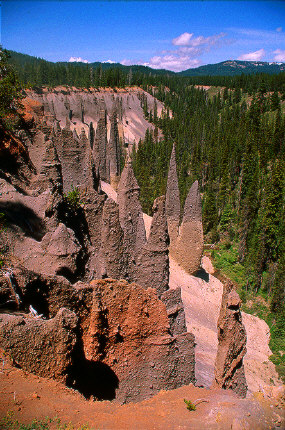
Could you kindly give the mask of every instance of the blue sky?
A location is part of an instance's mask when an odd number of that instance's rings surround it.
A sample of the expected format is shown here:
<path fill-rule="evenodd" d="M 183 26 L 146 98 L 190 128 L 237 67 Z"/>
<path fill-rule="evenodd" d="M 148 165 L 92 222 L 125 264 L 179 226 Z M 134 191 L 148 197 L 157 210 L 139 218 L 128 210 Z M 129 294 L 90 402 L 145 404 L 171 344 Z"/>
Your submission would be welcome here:
<path fill-rule="evenodd" d="M 214 63 L 230 59 L 237 59 L 285 62 L 285 2 L 279 1 L 189 1 L 185 2 L 175 1 L 53 1 L 21 1 L 3 0 L 1 4 L 1 43 L 4 48 L 40 57 L 52 61 L 65 61 L 81 59 L 89 62 L 100 61 L 112 61 L 127 64 L 143 64 L 156 68 L 164 68 L 177 71 L 210 63 Z"/>

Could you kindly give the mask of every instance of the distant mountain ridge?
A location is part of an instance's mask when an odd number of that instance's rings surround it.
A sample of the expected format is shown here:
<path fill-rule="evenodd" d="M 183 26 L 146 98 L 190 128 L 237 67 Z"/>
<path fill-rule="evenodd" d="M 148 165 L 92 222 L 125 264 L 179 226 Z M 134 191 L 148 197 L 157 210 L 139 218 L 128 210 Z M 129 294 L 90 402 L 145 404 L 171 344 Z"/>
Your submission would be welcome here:
<path fill-rule="evenodd" d="M 204 65 L 196 68 L 188 69 L 177 74 L 181 76 L 203 76 L 207 75 L 214 76 L 231 76 L 243 74 L 265 73 L 272 74 L 276 74 L 285 71 L 285 63 L 254 61 L 227 60 L 219 63 L 213 64 Z"/>
<path fill-rule="evenodd" d="M 120 63 L 98 62 L 87 63 L 75 62 L 52 62 L 36 57 L 20 53 L 13 51 L 9 51 L 11 57 L 10 62 L 15 65 L 22 66 L 33 63 L 45 61 L 50 64 L 68 65 L 69 64 L 77 65 L 79 67 L 84 67 L 88 66 L 93 68 L 102 67 L 102 70 L 112 69 L 116 68 L 126 72 L 139 72 L 152 75 L 172 75 L 189 77 L 194 76 L 232 76 L 244 74 L 254 74 L 259 73 L 276 74 L 285 71 L 285 63 L 277 62 L 248 61 L 232 60 L 227 60 L 219 63 L 204 65 L 196 68 L 192 68 L 176 73 L 172 71 L 164 69 L 154 69 L 148 66 L 136 65 L 127 66 Z"/>

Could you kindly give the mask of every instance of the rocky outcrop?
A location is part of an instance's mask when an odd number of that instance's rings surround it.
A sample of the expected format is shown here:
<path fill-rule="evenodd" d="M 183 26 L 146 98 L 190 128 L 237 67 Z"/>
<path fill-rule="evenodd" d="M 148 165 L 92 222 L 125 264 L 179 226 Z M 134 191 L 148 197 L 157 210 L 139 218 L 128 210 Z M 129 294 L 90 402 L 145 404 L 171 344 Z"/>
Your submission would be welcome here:
<path fill-rule="evenodd" d="M 246 397 L 247 387 L 243 363 L 243 358 L 246 353 L 246 332 L 242 320 L 240 309 L 241 301 L 231 282 L 229 280 L 224 286 L 221 308 L 217 326 L 218 326 L 218 348 L 215 366 L 215 383 L 220 387 L 226 389 L 231 389 L 237 393 L 240 397 Z"/>
<path fill-rule="evenodd" d="M 28 371 L 43 377 L 50 377 L 66 382 L 70 368 L 72 364 L 72 356 L 77 340 L 77 327 L 78 319 L 76 315 L 67 309 L 62 308 L 53 319 L 47 320 L 30 316 L 18 316 L 6 314 L 0 314 L 0 345 L 10 356 L 17 365 Z"/>
<path fill-rule="evenodd" d="M 184 308 L 181 296 L 181 288 L 174 289 L 170 289 L 164 292 L 160 297 L 161 301 L 165 304 L 170 325 L 170 331 L 172 335 L 175 335 L 183 333 L 187 331 L 186 324 Z"/>
<path fill-rule="evenodd" d="M 34 168 L 25 184 L 25 190 L 12 184 L 7 175 L 0 178 L 0 212 L 5 214 L 7 225 L 5 233 L 6 258 L 9 263 L 0 274 L 0 304 L 6 310 L 16 309 L 22 312 L 44 315 L 38 318 L 24 316 L 1 320 L 3 331 L 12 327 L 20 342 L 5 342 L 6 330 L 0 342 L 22 368 L 40 375 L 54 377 L 81 391 L 87 397 L 94 396 L 99 399 L 117 399 L 122 402 L 137 401 L 148 397 L 162 389 L 175 388 L 194 381 L 194 336 L 185 330 L 185 322 L 180 293 L 167 291 L 169 287 L 168 233 L 164 196 L 154 202 L 154 214 L 149 236 L 147 241 L 138 187 L 129 158 L 122 173 L 118 189 L 118 204 L 101 191 L 99 176 L 111 177 L 116 183 L 120 173 L 120 150 L 122 131 L 118 124 L 124 117 L 123 100 L 112 100 L 112 115 L 108 105 L 101 113 L 95 137 L 93 131 L 85 124 L 79 131 L 75 118 L 80 117 L 80 122 L 89 121 L 88 112 L 97 113 L 102 105 L 93 100 L 94 106 L 87 109 L 83 96 L 80 103 L 61 93 L 59 102 L 56 96 L 43 95 L 44 115 L 37 129 L 27 138 L 27 146 Z M 107 149 L 107 129 L 111 118 L 110 138 Z M 60 340 L 54 339 L 56 330 Z"/>
<path fill-rule="evenodd" d="M 124 242 L 124 233 L 121 227 L 119 219 L 119 209 L 117 204 L 111 199 L 107 199 L 104 205 L 102 217 L 101 242 L 101 246 L 99 258 L 101 268 L 98 278 L 106 278 L 122 279 L 126 278 L 127 268 L 127 261 Z"/>
<path fill-rule="evenodd" d="M 93 174 L 92 170 L 90 168 L 92 156 L 90 143 L 83 128 L 78 138 L 77 132 L 70 129 L 70 122 L 68 118 L 66 120 L 66 127 L 59 131 L 56 126 L 56 133 L 53 138 L 62 167 L 63 185 L 64 192 L 67 193 L 74 188 L 85 185 L 90 182 Z"/>
<path fill-rule="evenodd" d="M 145 287 L 151 286 L 156 289 L 159 296 L 169 288 L 169 265 L 168 250 L 169 240 L 166 217 L 165 214 L 165 197 L 159 197 L 154 201 L 153 210 L 153 218 L 151 226 L 150 233 L 147 243 L 143 247 L 140 254 L 137 259 L 136 270 L 134 276 L 137 283 L 142 286 Z"/>
<path fill-rule="evenodd" d="M 6 336 L 12 326 L 6 324 L 6 315 L 0 316 L 0 325 L 2 329 L 1 346 L 8 351 L 18 364 L 33 373 L 66 381 L 86 395 L 95 395 L 99 398 L 106 398 L 102 392 L 106 390 L 113 393 L 113 398 L 122 403 L 148 398 L 162 389 L 172 389 L 195 381 L 194 335 L 182 330 L 182 324 L 178 330 L 170 330 L 168 314 L 164 303 L 158 299 L 156 292 L 153 288 L 144 289 L 140 285 L 108 279 L 92 281 L 90 285 L 80 282 L 73 286 L 63 278 L 42 276 L 18 267 L 14 272 L 14 281 L 20 293 L 23 308 L 32 306 L 34 310 L 50 319 L 46 321 L 41 318 L 21 317 L 13 317 L 13 337 Z M 68 320 L 64 319 L 66 332 L 62 331 L 60 324 L 54 324 L 57 320 L 61 321 L 61 315 L 73 317 L 74 325 L 68 324 Z M 98 379 L 94 377 L 94 372 L 99 370 L 106 378 L 101 389 Z M 58 370 L 55 369 L 54 363 L 58 363 Z M 49 361 L 49 354 L 55 355 Z M 88 390 L 83 384 L 84 377 Z M 38 353 L 39 344 L 42 350 Z M 58 339 L 54 338 L 56 332 Z M 62 341 L 65 349 L 61 345 Z"/>
<path fill-rule="evenodd" d="M 145 399 L 162 389 L 171 389 L 194 381 L 194 338 L 192 334 L 186 332 L 173 338 L 168 332 L 169 324 L 164 304 L 159 301 L 154 290 L 150 288 L 146 290 L 135 284 L 128 284 L 124 281 L 101 280 L 92 282 L 93 291 L 93 304 L 88 327 L 85 332 L 83 340 L 86 357 L 90 360 L 99 360 L 111 368 L 117 376 L 119 383 L 116 393 L 116 399 L 123 403 Z"/>
<path fill-rule="evenodd" d="M 118 187 L 118 194 L 119 216 L 120 224 L 124 233 L 124 239 L 127 255 L 128 253 L 128 259 L 129 279 L 134 279 L 135 275 L 137 258 L 146 242 L 146 236 L 141 205 L 139 199 L 139 187 L 133 172 L 132 165 L 128 162 L 123 170 Z"/>
<path fill-rule="evenodd" d="M 172 252 L 171 249 L 177 239 L 179 233 L 180 215 L 180 196 L 179 192 L 177 172 L 176 167 L 175 144 L 173 146 L 170 162 L 168 174 L 166 194 L 166 204 L 165 202 L 167 222 L 170 240 L 170 253 Z"/>
<path fill-rule="evenodd" d="M 58 157 L 56 149 L 52 140 L 48 140 L 45 145 L 45 154 L 42 160 L 40 169 L 39 174 L 36 178 L 33 187 L 40 193 L 47 189 L 49 187 L 52 189 L 56 188 L 61 193 L 63 184 L 62 173 L 62 169 L 61 164 Z"/>
<path fill-rule="evenodd" d="M 168 221 L 170 226 L 172 237 L 170 249 L 171 254 L 176 261 L 190 274 L 194 274 L 200 267 L 203 250 L 203 237 L 202 214 L 202 208 L 201 199 L 199 191 L 198 181 L 195 181 L 190 189 L 185 202 L 183 219 L 179 229 L 179 233 L 176 238 L 177 226 L 177 211 L 178 205 L 173 195 L 173 201 L 171 205 L 169 204 L 167 213 L 169 214 Z M 175 177 L 175 171 L 172 166 L 172 173 Z M 173 183 L 169 180 L 170 185 Z"/>

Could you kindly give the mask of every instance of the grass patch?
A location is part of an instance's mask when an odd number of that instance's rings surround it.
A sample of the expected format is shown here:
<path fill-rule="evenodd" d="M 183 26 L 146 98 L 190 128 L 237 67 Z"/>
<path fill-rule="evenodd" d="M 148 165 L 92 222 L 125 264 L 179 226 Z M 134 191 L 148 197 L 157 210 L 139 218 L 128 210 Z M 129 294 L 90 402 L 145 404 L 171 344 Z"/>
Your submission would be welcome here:
<path fill-rule="evenodd" d="M 75 426 L 71 423 L 63 424 L 59 418 L 49 418 L 47 417 L 41 420 L 35 419 L 29 424 L 24 424 L 15 419 L 13 411 L 9 411 L 4 418 L 0 419 L 0 430 L 47 430 L 51 429 L 62 430 L 92 430 L 87 423 L 79 426 Z"/>
<path fill-rule="evenodd" d="M 237 286 L 239 290 L 246 287 L 247 281 L 246 271 L 243 265 L 239 263 L 238 258 L 238 251 L 236 245 L 221 244 L 218 250 L 212 251 L 212 256 L 214 263 L 215 268 L 219 270 L 223 274 L 234 282 Z"/>

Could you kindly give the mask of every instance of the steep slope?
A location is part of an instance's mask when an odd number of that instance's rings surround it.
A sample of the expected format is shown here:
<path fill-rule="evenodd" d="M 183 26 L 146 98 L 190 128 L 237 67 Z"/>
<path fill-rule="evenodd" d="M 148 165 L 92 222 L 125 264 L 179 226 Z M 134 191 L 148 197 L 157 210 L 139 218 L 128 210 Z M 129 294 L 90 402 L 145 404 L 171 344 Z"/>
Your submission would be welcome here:
<path fill-rule="evenodd" d="M 48 124 L 55 120 L 59 121 L 61 128 L 66 127 L 66 120 L 70 119 L 70 128 L 73 132 L 74 128 L 79 136 L 83 127 L 88 136 L 91 121 L 95 131 L 100 117 L 100 110 L 106 110 L 107 130 L 107 137 L 110 138 L 111 122 L 111 118 L 114 107 L 117 107 L 118 117 L 118 126 L 119 136 L 123 143 L 129 144 L 138 143 L 139 139 L 143 139 L 148 128 L 154 131 L 154 126 L 145 119 L 141 103 L 142 97 L 146 98 L 149 109 L 153 111 L 156 102 L 158 116 L 160 116 L 163 109 L 163 104 L 152 96 L 141 89 L 135 87 L 115 90 L 110 88 L 100 89 L 100 91 L 92 89 L 88 90 L 81 90 L 76 88 L 58 87 L 51 91 L 44 87 L 40 94 L 31 90 L 26 90 L 26 98 L 23 102 L 32 109 L 34 104 L 37 103 L 37 111 L 34 112 L 36 117 L 38 110 L 38 106 L 42 106 L 43 115 L 45 115 Z"/>

